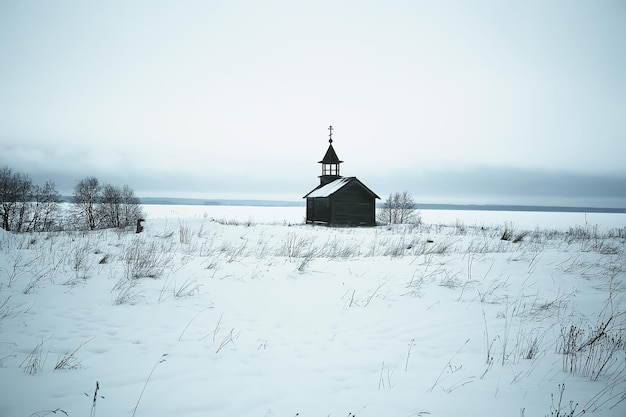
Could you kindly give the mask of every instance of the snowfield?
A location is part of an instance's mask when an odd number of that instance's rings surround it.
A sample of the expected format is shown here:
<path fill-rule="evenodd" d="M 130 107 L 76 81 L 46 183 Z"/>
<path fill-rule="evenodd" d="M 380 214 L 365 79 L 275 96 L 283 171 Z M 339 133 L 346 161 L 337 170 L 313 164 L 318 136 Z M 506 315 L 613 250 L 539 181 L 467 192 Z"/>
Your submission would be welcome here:
<path fill-rule="evenodd" d="M 235 416 L 239 417 L 376 416 L 626 416 L 626 217 L 611 216 L 611 227 L 595 226 L 592 216 L 564 226 L 524 228 L 519 221 L 495 224 L 455 221 L 436 223 L 423 214 L 424 224 L 359 228 L 331 228 L 303 225 L 304 209 L 149 207 L 143 234 L 129 230 L 12 234 L 0 230 L 0 417 L 53 416 Z"/>

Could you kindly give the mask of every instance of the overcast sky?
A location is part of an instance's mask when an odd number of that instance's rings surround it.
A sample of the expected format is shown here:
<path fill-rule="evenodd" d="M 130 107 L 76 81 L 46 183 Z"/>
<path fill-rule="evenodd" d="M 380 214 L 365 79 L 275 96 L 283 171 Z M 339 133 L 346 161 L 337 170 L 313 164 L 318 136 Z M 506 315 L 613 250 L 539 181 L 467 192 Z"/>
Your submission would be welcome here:
<path fill-rule="evenodd" d="M 62 193 L 71 193 L 76 181 L 89 175 L 115 185 L 129 184 L 141 196 L 179 196 L 209 198 L 274 198 L 298 200 L 319 183 L 320 161 L 328 145 L 328 125 L 334 125 L 334 147 L 342 161 L 342 175 L 357 177 L 382 197 L 394 191 L 409 191 L 420 202 L 556 204 L 626 206 L 626 2 L 622 0 L 452 1 L 81 1 L 12 1 L 0 1 L 0 164 L 30 175 L 36 181 L 54 180 Z"/>

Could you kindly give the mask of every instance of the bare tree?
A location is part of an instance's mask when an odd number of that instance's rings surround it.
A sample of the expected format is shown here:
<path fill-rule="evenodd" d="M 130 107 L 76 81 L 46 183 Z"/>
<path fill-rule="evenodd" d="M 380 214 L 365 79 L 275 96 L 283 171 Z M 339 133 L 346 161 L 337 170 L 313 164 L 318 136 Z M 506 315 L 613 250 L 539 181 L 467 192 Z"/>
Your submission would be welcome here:
<path fill-rule="evenodd" d="M 416 210 L 416 204 L 414 201 L 412 196 L 406 191 L 401 193 L 397 192 L 390 195 L 377 212 L 377 220 L 384 223 L 397 224 L 410 223 L 419 222 L 419 216 Z"/>
<path fill-rule="evenodd" d="M 30 201 L 32 197 L 32 191 L 33 187 L 31 178 L 25 174 L 18 174 L 17 188 L 16 188 L 18 199 L 15 205 L 14 219 L 14 223 L 12 226 L 12 230 L 18 232 L 24 231 L 31 215 L 31 211 L 32 205 Z"/>
<path fill-rule="evenodd" d="M 101 202 L 98 208 L 98 216 L 100 220 L 100 226 L 104 228 L 113 227 L 117 228 L 121 226 L 120 217 L 120 210 L 122 197 L 120 189 L 109 184 L 106 184 L 102 190 L 102 197 Z"/>
<path fill-rule="evenodd" d="M 101 187 L 97 178 L 92 176 L 80 180 L 76 185 L 74 189 L 73 202 L 74 202 L 78 221 L 85 224 L 88 229 L 93 230 L 98 226 L 98 219 L 96 211 L 96 205 L 99 203 Z"/>
<path fill-rule="evenodd" d="M 2 228 L 15 232 L 28 231 L 49 231 L 53 223 L 57 220 L 58 204 L 61 200 L 53 182 L 48 181 L 42 186 L 33 185 L 29 175 L 13 172 L 10 168 L 6 167 L 0 170 L 0 217 L 2 221 Z"/>
<path fill-rule="evenodd" d="M 2 221 L 2 228 L 8 231 L 21 231 L 28 217 L 29 211 L 29 202 L 31 195 L 32 182 L 29 176 L 25 174 L 17 173 L 8 167 L 5 167 L 0 170 L 0 217 Z"/>
<path fill-rule="evenodd" d="M 118 228 L 125 227 L 135 224 L 138 219 L 144 217 L 139 203 L 139 199 L 135 196 L 134 192 L 127 184 L 122 188 L 116 187 L 108 184 L 103 187 L 101 202 L 98 208 L 98 217 L 100 221 L 100 227 L 114 227 Z"/>
<path fill-rule="evenodd" d="M 15 204 L 17 201 L 16 182 L 15 173 L 8 167 L 3 167 L 0 171 L 0 214 L 2 221 L 2 228 L 5 230 L 10 231 L 11 222 Z"/>
<path fill-rule="evenodd" d="M 125 227 L 135 224 L 138 219 L 144 218 L 144 214 L 140 204 L 140 200 L 135 195 L 134 190 L 125 184 L 121 191 L 121 207 L 120 211 L 121 217 L 121 224 Z"/>
<path fill-rule="evenodd" d="M 32 192 L 32 213 L 28 229 L 30 231 L 50 231 L 54 225 L 58 220 L 59 204 L 61 201 L 61 197 L 55 186 L 54 182 L 47 181 L 44 186 L 34 186 Z"/>
<path fill-rule="evenodd" d="M 59 213 L 61 197 L 55 186 L 54 182 L 48 181 L 42 186 L 33 185 L 31 178 L 27 175 L 15 172 L 10 167 L 5 167 L 0 170 L 0 226 L 5 230 L 18 232 L 25 231 L 33 232 L 50 231 L 61 219 Z M 143 215 L 139 201 L 130 187 L 126 185 L 121 189 L 111 185 L 101 186 L 97 178 L 93 177 L 87 177 L 77 182 L 74 191 L 73 199 L 72 220 L 76 226 L 92 230 L 102 227 L 127 227 L 135 224 Z"/>

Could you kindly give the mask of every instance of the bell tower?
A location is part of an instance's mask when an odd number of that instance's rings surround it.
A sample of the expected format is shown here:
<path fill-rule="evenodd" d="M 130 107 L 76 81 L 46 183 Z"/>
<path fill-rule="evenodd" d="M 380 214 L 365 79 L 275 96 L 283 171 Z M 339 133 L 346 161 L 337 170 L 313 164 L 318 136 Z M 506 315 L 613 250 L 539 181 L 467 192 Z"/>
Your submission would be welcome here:
<path fill-rule="evenodd" d="M 325 185 L 337 179 L 341 178 L 340 171 L 340 164 L 344 161 L 340 161 L 332 145 L 333 141 L 332 137 L 333 131 L 333 127 L 329 125 L 329 146 L 327 151 L 322 160 L 317 163 L 322 163 L 322 175 L 318 178 L 320 178 L 320 185 Z"/>

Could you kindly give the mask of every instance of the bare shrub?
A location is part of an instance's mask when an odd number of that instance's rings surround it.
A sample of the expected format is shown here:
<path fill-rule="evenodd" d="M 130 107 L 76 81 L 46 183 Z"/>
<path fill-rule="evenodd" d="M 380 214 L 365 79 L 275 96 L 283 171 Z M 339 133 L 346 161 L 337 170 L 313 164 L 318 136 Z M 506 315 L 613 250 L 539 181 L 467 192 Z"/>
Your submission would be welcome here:
<path fill-rule="evenodd" d="M 147 241 L 140 238 L 135 238 L 125 249 L 123 260 L 125 269 L 126 277 L 130 279 L 134 279 L 144 277 L 155 278 L 161 275 L 171 260 L 171 256 L 166 249 L 153 240 Z"/>
<path fill-rule="evenodd" d="M 227 218 L 223 217 L 218 219 L 214 219 L 214 221 L 222 225 L 238 226 L 242 226 L 249 227 L 253 226 L 256 224 L 251 217 L 246 220 L 242 220 L 231 218 Z"/>
<path fill-rule="evenodd" d="M 90 244 L 88 240 L 80 244 L 75 246 L 71 251 L 70 260 L 72 264 L 72 268 L 75 272 L 77 278 L 79 277 L 82 270 L 83 278 L 86 277 L 87 272 L 89 268 L 88 261 L 88 257 L 92 249 Z"/>
<path fill-rule="evenodd" d="M 607 237 L 612 238 L 626 239 L 626 225 L 625 227 L 609 229 L 607 233 Z"/>
<path fill-rule="evenodd" d="M 231 245 L 227 245 L 227 249 L 222 250 L 228 255 L 227 263 L 231 263 L 234 262 L 240 257 L 244 255 L 244 252 L 247 246 L 247 241 L 244 240 L 238 247 L 235 247 Z"/>
<path fill-rule="evenodd" d="M 312 247 L 313 239 L 309 237 L 305 237 L 301 236 L 293 232 L 288 235 L 283 244 L 277 251 L 277 256 L 281 256 L 291 258 L 297 258 L 307 256 L 311 256 L 313 249 Z"/>
<path fill-rule="evenodd" d="M 456 275 L 452 275 L 447 272 L 446 270 L 444 276 L 441 277 L 439 285 L 440 286 L 451 289 L 457 288 L 463 285 L 463 283 Z"/>
<path fill-rule="evenodd" d="M 73 369 L 77 369 L 81 367 L 81 365 L 76 356 L 79 350 L 87 343 L 93 339 L 93 338 L 83 343 L 82 343 L 77 347 L 70 353 L 63 355 L 57 362 L 53 370 Z"/>
<path fill-rule="evenodd" d="M 512 223 L 506 222 L 500 240 L 516 243 L 520 242 L 531 233 L 527 231 L 516 231 Z"/>
<path fill-rule="evenodd" d="M 390 242 L 385 248 L 383 252 L 383 256 L 396 257 L 401 257 L 405 255 L 406 251 L 410 249 L 409 245 L 403 241 L 405 240 L 401 238 L 394 242 Z"/>
<path fill-rule="evenodd" d="M 304 272 L 305 271 L 307 267 L 313 259 L 313 254 L 312 252 L 302 257 L 299 262 L 297 270 L 300 272 Z"/>
<path fill-rule="evenodd" d="M 427 248 L 424 253 L 427 254 L 432 254 L 443 255 L 450 252 L 452 245 L 451 243 L 447 242 L 443 241 L 445 242 L 439 242 Z"/>
<path fill-rule="evenodd" d="M 579 403 L 574 403 L 573 401 L 569 401 L 569 410 L 564 408 L 563 400 L 563 396 L 565 389 L 565 384 L 561 383 L 559 386 L 559 395 L 557 403 L 555 405 L 555 398 L 554 394 L 551 394 L 551 402 L 550 413 L 549 417 L 572 417 L 576 416 L 575 411 Z M 586 410 L 582 410 L 581 414 L 584 414 Z"/>
<path fill-rule="evenodd" d="M 22 291 L 23 294 L 29 294 L 33 292 L 38 286 L 41 280 L 46 276 L 49 271 L 48 270 L 44 268 L 43 270 L 37 271 L 33 273 L 31 278 L 27 284 Z"/>
<path fill-rule="evenodd" d="M 576 325 L 562 326 L 559 338 L 558 352 L 563 355 L 563 371 L 587 377 L 595 381 L 604 373 L 617 366 L 620 372 L 624 370 L 624 364 L 620 354 L 626 349 L 625 328 L 621 325 L 612 325 L 619 315 L 611 315 L 608 319 L 597 324 L 584 327 Z"/>
<path fill-rule="evenodd" d="M 235 344 L 235 340 L 239 337 L 239 333 L 234 334 L 235 328 L 231 329 L 229 333 L 227 334 L 219 345 L 215 353 L 218 353 L 225 347 L 229 344 Z"/>
<path fill-rule="evenodd" d="M 481 303 L 492 304 L 499 304 L 502 300 L 507 298 L 506 292 L 510 284 L 508 282 L 510 277 L 504 279 L 500 278 L 487 281 L 486 287 L 482 284 L 480 289 L 477 289 L 478 297 Z M 506 294 L 501 295 L 500 292 L 504 292 Z"/>
<path fill-rule="evenodd" d="M 513 243 L 517 243 L 522 241 L 530 232 L 526 231 L 523 231 L 516 233 L 513 238 Z"/>
<path fill-rule="evenodd" d="M 132 304 L 139 298 L 139 293 L 134 289 L 137 285 L 138 281 L 136 279 L 125 277 L 120 278 L 111 291 L 113 295 L 113 302 L 115 305 Z"/>
<path fill-rule="evenodd" d="M 412 196 L 406 191 L 401 193 L 397 192 L 389 195 L 383 204 L 382 207 L 377 210 L 377 221 L 387 224 L 396 224 L 421 223 L 421 218 L 419 214 L 416 210 L 416 204 Z"/>
<path fill-rule="evenodd" d="M 603 255 L 616 255 L 620 253 L 620 247 L 616 244 L 610 243 L 603 239 L 599 241 L 593 246 L 593 250 Z"/>
<path fill-rule="evenodd" d="M 40 372 L 43 368 L 44 363 L 43 356 L 43 345 L 47 342 L 42 340 L 27 356 L 25 360 L 21 363 L 19 367 L 23 369 L 27 373 L 34 375 Z"/>
<path fill-rule="evenodd" d="M 173 287 L 173 294 L 175 298 L 188 297 L 193 295 L 199 292 L 200 285 L 197 284 L 196 281 L 188 277 L 183 283 L 177 286 L 175 281 Z"/>
<path fill-rule="evenodd" d="M 463 222 L 458 219 L 456 219 L 454 227 L 456 236 L 457 235 L 466 235 L 467 233 L 467 228 L 465 224 Z"/>
<path fill-rule="evenodd" d="M 191 242 L 192 234 L 192 230 L 189 225 L 183 222 L 179 222 L 179 242 L 183 244 L 190 244 Z"/>
<path fill-rule="evenodd" d="M 326 257 L 332 259 L 339 258 L 344 259 L 351 258 L 359 254 L 359 250 L 358 245 L 354 243 L 349 243 L 343 242 L 335 236 L 332 240 L 330 239 L 325 243 L 322 246 L 319 250 L 319 257 Z"/>
<path fill-rule="evenodd" d="M 7 287 L 12 287 L 15 282 L 16 282 L 17 278 L 23 275 L 27 272 L 27 268 L 31 268 L 32 260 L 27 261 L 23 261 L 23 258 L 21 254 L 17 253 L 17 254 L 11 256 L 13 261 L 12 265 L 8 265 L 4 268 L 7 274 L 8 278 L 7 283 Z"/>

